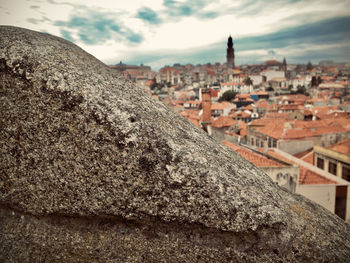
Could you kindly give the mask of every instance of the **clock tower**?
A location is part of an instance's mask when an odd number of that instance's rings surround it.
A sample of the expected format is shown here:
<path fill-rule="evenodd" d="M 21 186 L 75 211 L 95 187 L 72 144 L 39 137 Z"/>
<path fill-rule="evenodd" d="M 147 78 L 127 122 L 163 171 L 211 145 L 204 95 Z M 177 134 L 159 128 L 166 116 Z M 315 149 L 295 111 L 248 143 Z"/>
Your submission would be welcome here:
<path fill-rule="evenodd" d="M 229 36 L 227 46 L 227 67 L 230 68 L 234 68 L 235 66 L 234 60 L 235 56 L 234 55 L 234 51 L 232 38 L 233 37 Z"/>

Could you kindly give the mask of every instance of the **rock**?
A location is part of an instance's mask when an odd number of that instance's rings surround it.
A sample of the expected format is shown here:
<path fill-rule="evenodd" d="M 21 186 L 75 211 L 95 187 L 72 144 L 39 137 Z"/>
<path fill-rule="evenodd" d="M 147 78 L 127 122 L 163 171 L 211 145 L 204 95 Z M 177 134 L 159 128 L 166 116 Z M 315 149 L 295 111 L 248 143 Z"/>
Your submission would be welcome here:
<path fill-rule="evenodd" d="M 0 205 L 0 262 L 196 262 L 200 261 L 225 262 L 229 261 L 250 262 L 345 262 L 350 256 L 350 228 L 341 219 L 302 197 L 288 193 L 277 186 L 260 170 L 229 149 L 219 144 L 205 133 L 115 73 L 102 63 L 73 44 L 57 37 L 20 28 L 1 26 L 0 31 L 1 158 Z"/>

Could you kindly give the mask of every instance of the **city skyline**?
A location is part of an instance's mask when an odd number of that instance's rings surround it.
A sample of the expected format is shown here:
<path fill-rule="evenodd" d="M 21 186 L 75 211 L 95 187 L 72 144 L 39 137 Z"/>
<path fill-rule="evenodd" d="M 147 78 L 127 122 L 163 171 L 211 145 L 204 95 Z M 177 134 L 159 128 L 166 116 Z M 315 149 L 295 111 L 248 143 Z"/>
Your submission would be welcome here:
<path fill-rule="evenodd" d="M 14 1 L 6 0 L 0 2 L 0 24 L 18 26 L 59 36 L 71 41 L 107 64 L 116 64 L 122 61 L 127 64 L 146 64 L 157 70 L 162 66 L 176 63 L 187 64 L 200 64 L 226 61 L 226 45 L 229 34 L 233 37 L 236 65 L 259 63 L 269 59 L 282 60 L 285 56 L 290 63 L 317 63 L 321 60 L 331 59 L 337 62 L 346 62 L 350 60 L 350 1 L 339 0 L 331 2 L 327 1 L 234 1 L 224 0 L 213 3 L 207 0 L 185 1 L 174 1 L 170 0 L 156 1 L 80 1 L 59 2 L 54 0 L 23 0 Z"/>

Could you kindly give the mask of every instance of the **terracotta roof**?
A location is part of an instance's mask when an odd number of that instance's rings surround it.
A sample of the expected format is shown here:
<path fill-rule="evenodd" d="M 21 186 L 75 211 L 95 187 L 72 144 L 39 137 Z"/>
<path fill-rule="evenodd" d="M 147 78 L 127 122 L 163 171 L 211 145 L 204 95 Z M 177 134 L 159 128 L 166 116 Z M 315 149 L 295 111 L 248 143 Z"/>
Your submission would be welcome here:
<path fill-rule="evenodd" d="M 348 155 L 350 155 L 350 138 L 347 139 L 342 141 L 328 147 L 327 148 L 337 152 L 342 153 Z"/>
<path fill-rule="evenodd" d="M 267 108 L 268 104 L 268 101 L 265 99 L 261 99 L 256 102 L 257 108 Z"/>
<path fill-rule="evenodd" d="M 240 135 L 242 138 L 246 137 L 247 133 L 247 129 L 248 128 L 244 127 L 243 128 L 242 127 L 240 131 Z"/>
<path fill-rule="evenodd" d="M 235 69 L 233 69 L 232 72 L 234 74 L 240 74 L 241 72 L 241 70 Z"/>
<path fill-rule="evenodd" d="M 333 120 L 316 121 L 287 121 L 284 119 L 263 118 L 253 121 L 251 124 L 252 127 L 257 126 L 263 126 L 261 127 L 256 127 L 257 131 L 264 134 L 276 139 L 300 139 L 307 138 L 333 133 L 337 133 L 349 131 L 348 126 L 344 127 L 339 122 L 338 124 L 337 119 Z M 290 123 L 286 127 L 285 123 Z"/>
<path fill-rule="evenodd" d="M 346 132 L 347 130 L 340 126 L 335 126 L 331 127 L 322 127 L 306 129 L 299 129 L 301 130 L 295 129 L 287 129 L 284 134 L 284 135 L 280 137 L 283 139 L 297 139 L 313 137 L 322 135 L 326 134 L 335 133 Z"/>
<path fill-rule="evenodd" d="M 284 125 L 280 123 L 269 123 L 269 124 L 263 127 L 259 128 L 258 127 L 258 131 L 269 136 L 270 137 L 275 139 L 279 139 L 281 138 L 284 131 Z"/>
<path fill-rule="evenodd" d="M 285 122 L 283 121 L 282 123 L 280 119 L 265 117 L 263 118 L 257 119 L 252 121 L 249 125 L 252 126 L 265 126 L 271 123 L 275 123 L 281 125 Z"/>
<path fill-rule="evenodd" d="M 195 125 L 195 126 L 200 127 L 199 121 L 198 120 L 189 118 L 188 120 Z"/>
<path fill-rule="evenodd" d="M 307 109 L 304 109 L 304 115 L 307 116 L 313 115 L 312 111 Z"/>
<path fill-rule="evenodd" d="M 151 86 L 149 85 L 153 84 L 154 81 L 153 80 L 149 80 L 147 81 L 146 81 L 145 85 L 147 86 Z"/>
<path fill-rule="evenodd" d="M 243 110 L 253 110 L 254 109 L 253 104 L 250 104 L 244 107 L 243 106 Z"/>
<path fill-rule="evenodd" d="M 279 100 L 288 100 L 290 101 L 301 100 L 305 101 L 309 98 L 305 95 L 301 94 L 292 94 L 290 95 L 281 95 L 279 96 Z"/>
<path fill-rule="evenodd" d="M 302 160 L 313 165 L 314 165 L 314 153 L 312 150 L 311 152 L 307 154 L 301 158 Z"/>
<path fill-rule="evenodd" d="M 210 93 L 212 98 L 217 98 L 220 91 L 219 89 L 215 90 L 217 89 L 210 89 Z"/>
<path fill-rule="evenodd" d="M 321 120 L 307 121 L 297 120 L 293 122 L 293 127 L 296 128 L 322 128 L 329 127 L 340 126 L 346 128 L 350 123 L 350 119 L 348 118 L 337 118 L 335 119 L 325 119 Z"/>
<path fill-rule="evenodd" d="M 276 64 L 281 63 L 279 61 L 275 60 L 268 60 L 264 62 L 266 63 L 264 64 Z"/>
<path fill-rule="evenodd" d="M 229 127 L 230 127 L 238 123 L 237 121 L 232 119 L 231 117 L 227 116 L 219 116 L 217 119 L 212 122 L 211 126 L 216 128 Z"/>
<path fill-rule="evenodd" d="M 302 166 L 299 166 L 299 172 L 300 170 L 299 179 L 299 183 L 302 184 L 336 184 L 336 182 L 327 178 L 323 177 L 323 176 L 312 171 Z"/>
<path fill-rule="evenodd" d="M 287 165 L 284 165 L 284 164 L 269 158 L 265 156 L 252 151 L 232 143 L 227 141 L 223 141 L 222 143 L 230 148 L 255 165 L 259 167 L 282 167 Z"/>
<path fill-rule="evenodd" d="M 222 110 L 228 108 L 234 108 L 235 106 L 235 105 L 229 102 L 225 101 L 219 103 L 215 103 L 211 105 L 211 110 Z"/>
<path fill-rule="evenodd" d="M 312 148 L 305 151 L 301 152 L 300 152 L 296 154 L 294 154 L 294 157 L 301 159 L 307 155 L 314 150 Z"/>
<path fill-rule="evenodd" d="M 347 118 L 349 114 L 346 112 L 330 112 L 328 113 L 317 113 L 316 116 L 321 119 L 325 120 L 326 119 L 334 119 L 343 118 Z"/>
<path fill-rule="evenodd" d="M 195 125 L 195 126 L 200 127 L 199 120 L 199 112 L 201 111 L 195 110 L 187 110 L 180 112 L 180 116 L 181 115 L 187 119 Z"/>
<path fill-rule="evenodd" d="M 232 112 L 228 115 L 231 116 L 233 118 L 248 118 L 252 115 L 248 113 L 243 111 L 244 112 L 240 111 L 238 112 L 234 112 L 230 111 Z"/>
<path fill-rule="evenodd" d="M 304 108 L 303 106 L 294 104 L 286 104 L 288 105 L 283 105 L 279 108 L 282 110 L 300 110 Z"/>

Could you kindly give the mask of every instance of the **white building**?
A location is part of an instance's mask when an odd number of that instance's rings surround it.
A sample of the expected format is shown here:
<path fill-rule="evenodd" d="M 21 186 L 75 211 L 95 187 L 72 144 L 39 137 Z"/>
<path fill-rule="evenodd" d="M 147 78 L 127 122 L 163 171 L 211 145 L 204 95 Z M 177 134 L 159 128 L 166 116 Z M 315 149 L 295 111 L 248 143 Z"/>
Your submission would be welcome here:
<path fill-rule="evenodd" d="M 261 72 L 262 80 L 265 81 L 270 81 L 271 79 L 278 78 L 285 78 L 285 73 L 284 71 L 270 70 L 265 70 Z"/>

